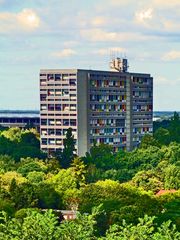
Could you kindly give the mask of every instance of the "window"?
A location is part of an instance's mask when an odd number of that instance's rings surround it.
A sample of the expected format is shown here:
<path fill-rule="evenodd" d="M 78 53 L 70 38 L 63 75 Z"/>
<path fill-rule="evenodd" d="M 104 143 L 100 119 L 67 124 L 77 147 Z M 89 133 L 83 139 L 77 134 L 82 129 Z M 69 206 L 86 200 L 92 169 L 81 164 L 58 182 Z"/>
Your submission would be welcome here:
<path fill-rule="evenodd" d="M 70 79 L 69 82 L 70 86 L 76 86 L 76 80 L 74 79 Z"/>
<path fill-rule="evenodd" d="M 63 122 L 64 127 L 65 126 L 69 126 L 69 119 L 64 119 Z"/>
<path fill-rule="evenodd" d="M 61 134 L 62 136 L 62 130 L 61 129 L 57 129 L 56 131 L 56 135 L 60 136 Z"/>
<path fill-rule="evenodd" d="M 47 110 L 47 105 L 45 104 L 41 104 L 41 110 Z"/>
<path fill-rule="evenodd" d="M 42 101 L 46 101 L 46 94 L 41 94 L 40 97 L 41 102 Z"/>
<path fill-rule="evenodd" d="M 42 138 L 42 145 L 47 145 L 47 139 L 46 138 Z"/>
<path fill-rule="evenodd" d="M 55 133 L 54 129 L 49 129 L 48 134 L 50 135 L 54 135 Z"/>
<path fill-rule="evenodd" d="M 61 111 L 61 104 L 56 104 L 55 107 L 56 112 L 57 111 Z"/>
<path fill-rule="evenodd" d="M 49 139 L 49 143 L 50 145 L 54 145 L 55 143 L 55 139 L 51 138 L 53 139 Z"/>
<path fill-rule="evenodd" d="M 48 110 L 50 111 L 54 111 L 54 104 L 48 104 Z"/>
<path fill-rule="evenodd" d="M 48 74 L 47 77 L 48 82 L 49 80 L 53 80 L 54 79 L 54 75 L 52 74 Z"/>
<path fill-rule="evenodd" d="M 76 119 L 70 119 L 70 126 L 76 126 Z"/>
<path fill-rule="evenodd" d="M 54 119 L 50 119 L 49 122 L 50 127 L 51 126 L 55 125 L 55 123 Z"/>
<path fill-rule="evenodd" d="M 41 125 L 47 125 L 47 119 L 41 119 Z"/>
<path fill-rule="evenodd" d="M 55 81 L 61 80 L 61 74 L 55 74 Z"/>

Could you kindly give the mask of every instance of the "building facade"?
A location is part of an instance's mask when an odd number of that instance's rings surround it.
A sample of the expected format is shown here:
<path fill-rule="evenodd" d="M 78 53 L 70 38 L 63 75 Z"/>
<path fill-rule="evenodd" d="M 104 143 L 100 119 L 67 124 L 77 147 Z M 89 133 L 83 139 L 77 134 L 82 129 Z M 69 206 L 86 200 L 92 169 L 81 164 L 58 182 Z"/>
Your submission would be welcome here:
<path fill-rule="evenodd" d="M 153 129 L 153 79 L 149 74 L 133 73 L 127 72 L 126 68 L 119 71 L 115 68 L 110 71 L 87 70 L 75 69 L 46 69 L 40 71 L 40 121 L 41 149 L 50 154 L 60 148 L 63 149 L 63 142 L 67 129 L 71 127 L 76 144 L 77 154 L 82 157 L 96 141 L 97 145 L 102 143 L 112 145 L 114 150 L 125 149 L 129 151 L 138 146 L 143 136 L 147 133 L 152 133 Z"/>
<path fill-rule="evenodd" d="M 8 127 L 8 128 L 12 127 L 27 128 L 37 128 L 35 129 L 39 132 L 40 119 L 39 118 L 39 111 L 18 111 L 14 110 L 14 111 L 7 110 L 5 111 L 0 111 L 0 126 L 4 127 Z"/>

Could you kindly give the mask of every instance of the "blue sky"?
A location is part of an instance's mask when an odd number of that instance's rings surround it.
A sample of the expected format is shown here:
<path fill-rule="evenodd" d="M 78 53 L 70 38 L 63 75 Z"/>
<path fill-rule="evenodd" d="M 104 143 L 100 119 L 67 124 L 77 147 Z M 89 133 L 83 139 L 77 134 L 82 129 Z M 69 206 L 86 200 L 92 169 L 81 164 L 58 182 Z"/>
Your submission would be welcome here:
<path fill-rule="evenodd" d="M 112 51 L 117 52 L 128 57 L 130 67 L 129 71 L 150 73 L 154 78 L 154 110 L 180 110 L 180 0 L 174 0 L 169 1 L 159 0 L 65 0 L 28 0 L 24 1 L 20 0 L 0 0 L 0 84 L 1 88 L 0 95 L 0 109 L 39 109 L 39 70 L 42 68 L 86 68 L 108 70 L 109 66 L 110 54 Z"/>

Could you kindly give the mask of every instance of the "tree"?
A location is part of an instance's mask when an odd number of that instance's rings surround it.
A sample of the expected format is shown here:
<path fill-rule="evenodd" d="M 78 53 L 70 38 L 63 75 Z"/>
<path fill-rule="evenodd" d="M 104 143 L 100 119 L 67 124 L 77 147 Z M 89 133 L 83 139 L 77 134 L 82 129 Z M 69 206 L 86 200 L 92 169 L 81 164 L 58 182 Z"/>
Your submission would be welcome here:
<path fill-rule="evenodd" d="M 151 191 L 155 193 L 159 191 L 159 190 L 163 188 L 163 184 L 160 180 L 156 175 L 154 171 L 150 170 L 146 171 L 140 171 L 133 177 L 132 182 L 135 186 L 139 187 L 147 191 Z"/>
<path fill-rule="evenodd" d="M 62 197 L 55 191 L 54 187 L 49 184 L 44 182 L 40 182 L 39 184 L 35 186 L 35 190 L 37 195 L 38 201 L 38 207 L 42 209 L 62 209 Z"/>
<path fill-rule="evenodd" d="M 81 189 L 81 194 L 80 199 L 79 210 L 83 212 L 90 212 L 93 207 L 98 205 L 103 204 L 103 210 L 107 213 L 108 219 L 110 224 L 117 223 L 121 223 L 123 218 L 129 223 L 136 223 L 138 217 L 143 217 L 144 214 L 153 215 L 158 214 L 161 210 L 160 205 L 157 200 L 152 196 L 134 187 L 129 184 L 120 184 L 116 181 L 108 180 L 103 181 L 99 181 L 94 184 L 90 184 L 85 187 Z"/>
<path fill-rule="evenodd" d="M 86 170 L 86 166 L 82 160 L 79 158 L 77 157 L 72 161 L 71 166 L 72 172 L 77 181 L 77 184 L 79 187 L 85 184 L 85 178 Z"/>
<path fill-rule="evenodd" d="M 35 185 L 32 184 L 28 182 L 23 183 L 19 184 L 16 184 L 15 178 L 11 183 L 11 185 L 9 190 L 10 196 L 11 194 L 11 199 L 15 205 L 15 208 L 18 209 L 24 208 L 37 207 L 38 205 L 38 197 L 36 193 Z"/>
<path fill-rule="evenodd" d="M 175 192 L 168 193 L 161 195 L 157 195 L 157 199 L 161 205 L 162 210 L 163 209 L 157 216 L 156 222 L 159 224 L 157 225 L 159 225 L 166 221 L 172 221 L 172 223 L 176 225 L 178 230 L 180 231 L 180 191 Z"/>
<path fill-rule="evenodd" d="M 146 134 L 142 139 L 141 141 L 140 148 L 144 148 L 145 149 L 149 147 L 150 146 L 154 146 L 159 147 L 159 144 L 155 138 L 153 138 L 153 136 L 149 134 Z"/>
<path fill-rule="evenodd" d="M 2 172 L 12 171 L 16 169 L 16 165 L 15 161 L 11 156 L 5 155 L 0 155 L 0 174 L 1 172 L 4 173 Z"/>
<path fill-rule="evenodd" d="M 161 127 L 159 128 L 158 128 L 154 134 L 154 138 L 161 144 L 163 145 L 167 145 L 169 144 L 171 140 L 170 137 L 170 133 L 168 129 L 165 129 Z"/>
<path fill-rule="evenodd" d="M 180 167 L 175 165 L 169 165 L 164 171 L 165 175 L 164 180 L 165 189 L 178 189 L 176 190 L 180 189 Z"/>
<path fill-rule="evenodd" d="M 101 168 L 106 170 L 109 169 L 113 168 L 113 166 L 115 163 L 114 159 L 114 155 L 113 151 L 112 146 L 104 144 L 99 144 L 101 145 L 95 145 L 92 147 L 91 147 L 90 151 L 86 153 L 86 156 L 82 158 L 85 163 L 85 164 L 89 165 L 90 164 L 94 164 L 97 168 Z"/>
<path fill-rule="evenodd" d="M 25 145 L 34 147 L 39 148 L 40 148 L 40 142 L 39 140 L 33 132 L 25 132 L 25 133 L 21 135 L 21 145 L 25 146 Z"/>
<path fill-rule="evenodd" d="M 32 239 L 43 240 L 47 240 L 62 239 L 60 233 L 60 231 L 58 231 L 57 223 L 58 223 L 57 219 L 52 212 L 53 211 L 48 211 L 43 214 L 38 212 L 34 210 L 26 209 L 27 213 L 26 215 L 23 219 L 9 218 L 7 217 L 6 213 L 3 212 L 1 215 L 1 220 L 2 224 L 0 226 L 0 239 L 6 240 L 11 239 L 22 240 L 20 239 L 27 240 Z"/>
<path fill-rule="evenodd" d="M 157 239 L 164 240 L 178 240 L 180 236 L 180 233 L 176 230 L 176 226 L 175 225 L 171 225 L 170 221 L 164 223 L 159 227 L 156 230 L 154 222 L 154 217 L 149 217 L 145 214 L 144 218 L 139 218 L 139 222 L 137 225 L 129 224 L 127 224 L 124 220 L 122 226 L 116 225 L 112 225 L 108 231 L 107 232 L 105 237 L 99 238 L 102 240 L 104 239 L 109 240 L 132 240 L 142 240 L 151 240 L 159 240 Z"/>
<path fill-rule="evenodd" d="M 17 169 L 17 172 L 21 174 L 26 177 L 28 173 L 33 172 L 46 172 L 47 169 L 46 166 L 41 164 L 40 161 L 38 163 L 37 159 L 31 160 L 31 158 L 29 158 L 30 162 L 29 162 L 22 164 L 24 162 L 21 162 L 21 166 Z"/>
<path fill-rule="evenodd" d="M 61 151 L 57 151 L 55 154 L 55 155 L 59 161 L 61 166 L 64 168 L 68 168 L 70 165 L 75 156 L 75 143 L 74 136 L 72 134 L 72 128 L 68 128 L 66 134 L 66 136 L 63 143 L 63 150 Z"/>
<path fill-rule="evenodd" d="M 176 112 L 174 112 L 174 115 L 171 120 L 170 124 L 169 129 L 171 136 L 171 141 L 173 141 L 180 142 L 180 121 L 179 114 Z"/>

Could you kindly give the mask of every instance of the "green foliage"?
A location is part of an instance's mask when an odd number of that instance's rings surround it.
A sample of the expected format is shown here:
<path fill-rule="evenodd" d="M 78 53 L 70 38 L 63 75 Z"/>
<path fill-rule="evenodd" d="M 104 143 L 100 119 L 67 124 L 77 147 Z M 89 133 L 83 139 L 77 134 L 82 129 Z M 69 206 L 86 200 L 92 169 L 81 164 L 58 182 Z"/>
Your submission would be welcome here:
<path fill-rule="evenodd" d="M 162 209 L 163 209 L 159 215 L 157 217 L 156 222 L 160 225 L 162 222 L 167 221 L 170 219 L 174 224 L 176 224 L 178 230 L 180 231 L 180 191 L 179 191 L 172 193 L 168 193 L 157 197 L 158 200 L 161 205 Z"/>
<path fill-rule="evenodd" d="M 111 168 L 114 163 L 113 153 L 112 148 L 110 145 L 101 144 L 97 146 L 95 145 L 91 148 L 89 153 L 86 153 L 86 155 L 83 159 L 86 165 L 87 164 L 95 164 L 98 168 L 107 169 Z"/>
<path fill-rule="evenodd" d="M 153 137 L 149 135 L 145 136 L 140 147 L 130 152 L 120 151 L 114 154 L 111 147 L 103 144 L 98 146 L 94 145 L 86 156 L 81 158 L 74 155 L 74 141 L 71 128 L 69 129 L 64 143 L 65 147 L 63 152 L 56 158 L 44 159 L 45 155 L 39 151 L 39 136 L 32 130 L 9 129 L 1 132 L 0 139 L 0 209 L 8 213 L 1 219 L 0 230 L 0 239 L 50 239 L 47 234 L 43 235 L 47 230 L 46 225 L 50 224 L 52 231 L 52 239 L 166 239 L 166 235 L 171 239 L 176 239 L 178 235 L 174 227 L 170 227 L 170 221 L 180 229 L 180 211 L 179 192 L 169 194 L 165 196 L 154 196 L 160 189 L 179 189 L 180 183 L 180 145 L 176 134 L 175 142 L 169 144 L 172 138 L 172 132 L 178 128 L 179 120 L 178 115 L 174 117 L 166 130 L 159 129 Z M 42 213 L 39 209 L 59 209 L 70 209 L 82 212 L 75 221 L 64 221 L 59 225 L 60 220 L 50 212 Z M 156 218 L 147 217 L 143 218 L 145 213 L 150 216 L 156 216 Z M 91 214 L 93 208 L 100 205 L 100 207 Z M 175 234 L 173 238 L 170 230 Z M 37 227 L 33 225 L 38 221 Z M 36 212 L 31 208 L 37 208 Z"/>
<path fill-rule="evenodd" d="M 5 155 L 0 155 L 0 173 L 3 173 L 8 171 L 12 171 L 16 169 L 16 166 L 15 161 L 11 156 Z"/>
<path fill-rule="evenodd" d="M 154 136 L 157 141 L 162 145 L 167 145 L 171 143 L 171 142 L 175 142 L 180 143 L 180 121 L 179 114 L 176 112 L 174 112 L 174 116 L 169 120 L 163 121 L 159 123 L 155 123 L 155 128 Z"/>
<path fill-rule="evenodd" d="M 142 188 L 142 189 L 147 191 L 151 191 L 155 193 L 159 191 L 161 189 L 163 189 L 163 184 L 157 176 L 154 171 L 150 170 L 146 171 L 140 171 L 133 177 L 132 182 L 135 186 Z"/>
<path fill-rule="evenodd" d="M 43 172 L 33 171 L 31 173 L 30 171 L 27 175 L 27 178 L 29 182 L 36 184 L 38 184 L 43 181 L 44 181 L 45 177 L 45 174 Z"/>
<path fill-rule="evenodd" d="M 137 217 L 142 217 L 145 213 L 149 215 L 154 215 L 161 211 L 160 205 L 156 199 L 152 196 L 135 188 L 130 185 L 118 184 L 120 183 L 110 180 L 100 181 L 94 184 L 90 184 L 85 187 L 81 190 L 81 195 L 79 209 L 83 212 L 90 212 L 93 206 L 97 206 L 102 203 L 104 210 L 108 215 L 109 222 L 114 223 L 118 222 L 118 223 L 122 222 L 122 219 L 126 219 L 127 223 L 136 222 Z"/>
<path fill-rule="evenodd" d="M 142 138 L 141 142 L 140 147 L 141 148 L 145 149 L 151 146 L 154 146 L 159 147 L 159 143 L 158 142 L 152 135 L 147 134 Z"/>
<path fill-rule="evenodd" d="M 63 204 L 62 203 L 62 198 L 55 190 L 51 185 L 44 182 L 40 182 L 37 186 L 36 184 L 35 190 L 37 195 L 38 203 L 38 205 L 37 206 L 42 209 L 62 209 Z"/>
<path fill-rule="evenodd" d="M 99 213 L 96 209 L 92 211 L 92 214 L 84 215 L 78 214 L 77 218 L 73 221 L 63 221 L 60 225 L 56 216 L 50 211 L 46 211 L 45 213 L 41 213 L 37 211 L 29 209 L 24 209 L 16 213 L 16 218 L 9 218 L 6 213 L 2 212 L 0 216 L 0 222 L 1 220 L 0 229 L 0 239 L 7 240 L 11 239 L 22 240 L 20 239 L 27 240 L 31 239 L 42 240 L 53 240 L 57 239 L 62 240 L 104 240 L 102 239 L 111 240 L 120 240 L 118 239 L 127 240 L 151 240 L 179 240 L 180 234 L 176 229 L 175 225 L 172 225 L 170 221 L 164 223 L 156 229 L 154 222 L 154 217 L 149 217 L 145 215 L 145 217 L 140 219 L 136 225 L 128 224 L 124 221 L 122 225 L 112 225 L 106 233 L 105 237 L 97 235 L 97 223 L 96 219 Z"/>
<path fill-rule="evenodd" d="M 164 181 L 164 185 L 165 189 L 178 189 L 176 190 L 180 189 L 180 167 L 175 165 L 169 165 L 166 169 L 165 167 L 164 174 L 165 174 Z"/>
<path fill-rule="evenodd" d="M 29 130 L 23 130 L 19 128 L 10 128 L 1 132 L 0 133 L 0 154 L 5 155 L 9 155 L 13 157 L 16 161 L 18 161 L 23 157 L 42 158 L 43 160 L 46 156 L 46 154 L 42 153 L 39 148 L 40 144 L 38 139 L 37 132 L 31 129 Z"/>
<path fill-rule="evenodd" d="M 47 168 L 43 162 L 41 162 L 36 159 L 26 158 L 28 159 L 23 161 L 23 159 L 21 160 L 21 164 L 19 168 L 17 170 L 18 173 L 22 174 L 22 176 L 27 176 L 28 173 L 33 172 L 46 172 Z"/>
<path fill-rule="evenodd" d="M 68 169 L 64 169 L 60 170 L 58 174 L 54 175 L 50 178 L 47 181 L 47 183 L 51 184 L 57 192 L 62 193 L 69 189 L 77 188 L 77 181 L 75 177 L 72 173 L 72 169 L 70 168 Z"/>
<path fill-rule="evenodd" d="M 11 197 L 11 199 L 15 205 L 16 210 L 17 209 L 26 208 L 37 207 L 38 205 L 38 197 L 36 191 L 35 186 L 28 182 L 22 183 L 17 185 L 15 180 L 11 182 L 11 187 L 10 185 L 9 193 Z"/>
<path fill-rule="evenodd" d="M 3 136 L 11 141 L 20 142 L 22 133 L 22 130 L 20 128 L 16 127 L 14 128 L 10 128 L 6 130 L 1 133 L 1 136 Z"/>
<path fill-rule="evenodd" d="M 80 240 L 97 239 L 94 234 L 94 227 L 95 223 L 96 223 L 94 219 L 97 213 L 95 211 L 90 215 L 83 215 L 79 214 L 76 220 L 72 221 L 64 221 L 59 226 L 58 220 L 51 211 L 47 211 L 43 214 L 33 210 L 28 209 L 24 209 L 17 213 L 16 214 L 16 218 L 10 218 L 3 212 L 0 219 L 1 220 L 0 231 L 0 239 L 7 240 L 12 239 L 21 240 L 19 239 L 27 240 L 31 239 L 44 240 L 53 240 L 57 239 L 62 240 L 68 240 L 75 239 Z"/>
<path fill-rule="evenodd" d="M 85 178 L 86 170 L 86 166 L 82 160 L 80 158 L 76 157 L 72 162 L 71 167 L 73 176 L 76 178 L 78 186 L 79 187 L 85 184 Z"/>
<path fill-rule="evenodd" d="M 44 215 L 35 211 L 31 211 L 27 209 L 27 216 L 20 221 L 20 220 L 15 218 L 9 219 L 5 213 L 4 212 L 0 220 L 4 222 L 0 225 L 0 239 L 9 240 L 9 239 L 13 239 L 20 240 L 20 239 L 27 240 L 32 239 L 45 240 L 49 240 L 60 239 L 60 232 L 58 231 L 57 224 L 57 220 L 54 216 L 51 211 L 45 212 Z"/>
<path fill-rule="evenodd" d="M 75 154 L 74 155 L 75 151 L 75 142 L 74 137 L 72 133 L 72 128 L 68 128 L 66 134 L 66 136 L 63 142 L 63 151 L 58 152 L 58 150 L 55 154 L 55 155 L 59 161 L 61 166 L 64 168 L 68 168 L 72 162 L 73 158 L 74 160 Z"/>
<path fill-rule="evenodd" d="M 139 218 L 139 222 L 136 226 L 131 224 L 129 225 L 124 221 L 122 226 L 114 225 L 113 225 L 107 233 L 105 237 L 101 238 L 101 240 L 105 239 L 108 240 L 136 240 L 146 240 L 144 239 L 151 240 L 149 239 L 156 240 L 160 239 L 163 240 L 177 240 L 180 238 L 180 234 L 176 229 L 175 225 L 171 226 L 171 222 L 170 221 L 163 223 L 156 231 L 153 220 L 154 222 L 154 217 L 148 217 L 146 214 L 144 218 Z"/>
<path fill-rule="evenodd" d="M 168 129 L 165 129 L 161 127 L 159 129 L 158 128 L 154 134 L 154 138 L 162 145 L 168 145 L 170 142 L 170 137 L 171 139 L 170 134 L 170 133 Z"/>

